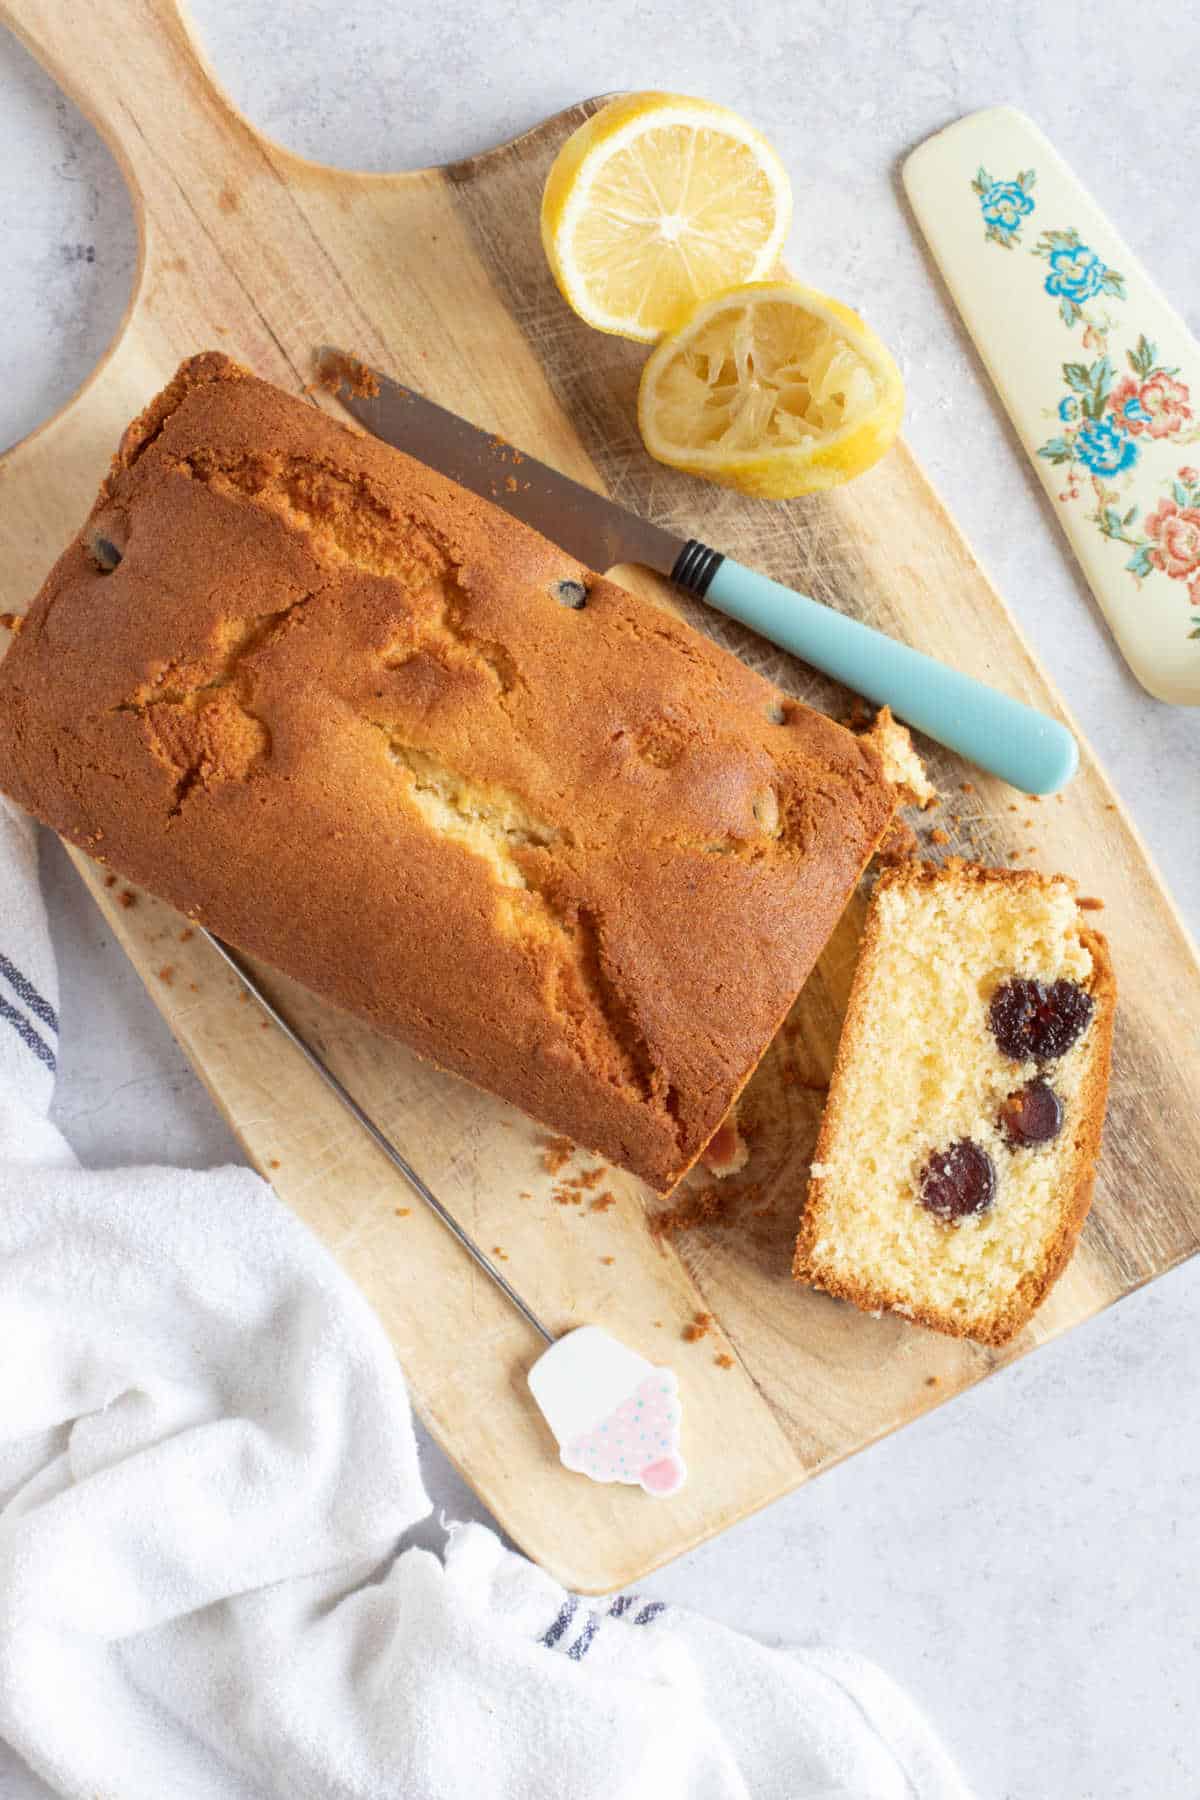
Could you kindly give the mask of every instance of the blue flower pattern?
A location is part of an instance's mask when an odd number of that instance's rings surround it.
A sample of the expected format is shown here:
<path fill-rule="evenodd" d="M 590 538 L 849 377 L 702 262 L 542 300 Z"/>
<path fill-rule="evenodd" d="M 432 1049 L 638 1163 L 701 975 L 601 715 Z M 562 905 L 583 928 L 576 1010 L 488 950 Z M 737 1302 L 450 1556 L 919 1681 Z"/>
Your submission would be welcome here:
<path fill-rule="evenodd" d="M 993 182 L 983 196 L 981 202 L 983 216 L 986 222 L 1009 232 L 1018 230 L 1022 219 L 1033 211 L 1034 202 L 1016 181 Z"/>
<path fill-rule="evenodd" d="M 1077 305 L 1101 292 L 1107 268 L 1102 260 L 1087 246 L 1080 244 L 1076 247 L 1053 249 L 1049 255 L 1050 271 L 1045 280 L 1045 291 L 1054 296 L 1064 296 Z"/>
<path fill-rule="evenodd" d="M 1077 232 L 1073 230 L 1050 230 L 1042 233 L 1032 252 L 1050 265 L 1044 283 L 1045 292 L 1058 300 L 1060 316 L 1067 327 L 1072 328 L 1082 320 L 1090 334 L 1090 341 L 1103 347 L 1110 326 L 1107 317 L 1084 311 L 1087 303 L 1101 297 L 1121 299 L 1125 298 L 1124 277 L 1110 268 L 1092 248 L 1081 241 Z"/>
<path fill-rule="evenodd" d="M 988 240 L 1005 248 L 1012 248 L 1018 241 L 1023 220 L 1035 209 L 1031 191 L 1036 179 L 1033 171 L 1023 171 L 1013 180 L 995 180 L 980 166 L 972 185 L 979 199 Z"/>
<path fill-rule="evenodd" d="M 1119 430 L 1109 420 L 1089 420 L 1080 427 L 1074 441 L 1075 455 L 1093 474 L 1109 476 L 1120 473 L 1133 466 L 1137 459 L 1138 449 L 1136 442 L 1127 432 Z"/>

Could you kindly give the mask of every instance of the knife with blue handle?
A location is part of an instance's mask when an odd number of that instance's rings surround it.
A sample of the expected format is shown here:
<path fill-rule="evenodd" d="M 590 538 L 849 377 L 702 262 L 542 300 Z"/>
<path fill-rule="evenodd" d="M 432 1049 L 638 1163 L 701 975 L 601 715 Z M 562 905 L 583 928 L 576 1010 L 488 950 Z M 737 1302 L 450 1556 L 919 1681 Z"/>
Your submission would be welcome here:
<path fill-rule="evenodd" d="M 1075 772 L 1079 755 L 1073 735 L 1060 723 L 977 680 L 743 566 L 693 538 L 686 541 L 534 459 L 345 353 L 326 345 L 316 355 L 326 384 L 365 429 L 510 513 L 568 551 L 589 569 L 602 572 L 621 562 L 643 565 L 873 702 L 888 706 L 903 721 L 1028 794 L 1051 794 L 1065 785 Z"/>

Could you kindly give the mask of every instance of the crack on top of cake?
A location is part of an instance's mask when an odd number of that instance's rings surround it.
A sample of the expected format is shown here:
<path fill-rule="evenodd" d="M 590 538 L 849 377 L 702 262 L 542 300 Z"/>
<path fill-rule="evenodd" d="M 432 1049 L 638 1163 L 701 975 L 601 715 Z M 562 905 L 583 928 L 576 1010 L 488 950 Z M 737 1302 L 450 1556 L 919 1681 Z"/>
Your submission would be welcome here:
<path fill-rule="evenodd" d="M 592 909 L 557 901 L 551 870 L 521 852 L 568 850 L 577 842 L 570 831 L 538 817 L 511 790 L 469 778 L 427 750 L 398 738 L 393 727 L 379 721 L 366 721 L 385 738 L 388 760 L 405 774 L 407 797 L 430 830 L 485 862 L 497 884 L 498 923 L 518 938 L 531 938 L 533 947 L 554 952 L 545 974 L 548 1001 L 582 1060 L 668 1117 L 678 1142 L 682 1131 L 675 1090 L 655 1058 L 605 949 L 601 919 Z M 604 1026 L 602 1039 L 591 1027 L 597 1020 Z"/>
<path fill-rule="evenodd" d="M 251 779 L 256 766 L 264 763 L 271 749 L 269 727 L 226 685 L 205 692 L 194 705 L 167 705 L 158 707 L 145 717 L 152 750 L 165 765 L 176 772 L 174 794 L 167 816 L 169 822 L 177 818 L 188 801 L 217 782 L 244 782 Z"/>
<path fill-rule="evenodd" d="M 245 619 L 224 619 L 218 627 L 213 648 L 218 662 L 173 663 L 153 682 L 141 684 L 132 697 L 110 710 L 143 719 L 152 751 L 166 767 L 176 772 L 173 797 L 167 812 L 168 823 L 178 818 L 189 801 L 219 781 L 246 781 L 269 754 L 272 740 L 267 725 L 252 709 L 241 689 L 244 664 L 278 637 L 321 590 L 316 589 L 276 609 Z M 181 682 L 178 677 L 190 668 L 205 678 Z"/>
<path fill-rule="evenodd" d="M 119 703 L 112 711 L 143 715 L 151 708 L 161 705 L 175 705 L 194 709 L 203 694 L 234 684 L 244 662 L 282 632 L 292 618 L 312 601 L 321 590 L 316 589 L 281 607 L 244 619 L 225 619 L 219 623 L 215 648 L 219 661 L 205 670 L 203 680 L 180 683 L 171 679 L 197 664 L 170 663 L 155 680 L 142 683 L 130 699 Z"/>
<path fill-rule="evenodd" d="M 471 601 L 462 566 L 444 536 L 411 513 L 399 514 L 376 496 L 368 478 L 307 456 L 276 457 L 259 453 L 227 458 L 199 449 L 178 462 L 179 471 L 219 492 L 233 493 L 267 509 L 309 536 L 319 558 L 400 583 L 410 591 L 435 586 L 439 590 L 440 616 L 428 635 L 460 646 L 473 661 L 483 665 L 494 680 L 502 702 L 524 682 L 516 659 L 503 643 L 472 632 L 469 621 Z"/>
<path fill-rule="evenodd" d="M 197 786 L 206 786 L 211 766 L 209 759 L 202 755 L 187 767 L 176 782 L 173 802 L 167 814 L 168 820 L 173 820 L 180 815 L 186 802 Z"/>
<path fill-rule="evenodd" d="M 207 449 L 195 449 L 174 464 L 178 471 L 216 491 L 251 500 L 311 537 L 315 553 L 323 560 L 351 567 L 362 573 L 421 585 L 445 572 L 446 558 L 432 536 L 413 515 L 398 517 L 375 493 L 367 475 L 352 473 L 309 455 L 282 456 L 252 451 L 225 457 Z"/>
<path fill-rule="evenodd" d="M 443 579 L 441 629 L 451 638 L 489 668 L 495 680 L 501 702 L 517 688 L 525 685 L 518 663 L 507 647 L 499 641 L 481 636 L 472 631 L 467 621 L 470 605 L 469 591 L 464 584 L 460 566 L 451 562 Z"/>
<path fill-rule="evenodd" d="M 408 774 L 407 795 L 428 825 L 441 837 L 459 844 L 488 863 L 502 886 L 528 889 L 530 885 L 515 852 L 531 848 L 544 848 L 573 841 L 571 834 L 536 817 L 515 794 L 498 786 L 473 781 L 425 749 L 403 742 L 387 726 L 375 725 L 386 734 L 388 759 Z"/>

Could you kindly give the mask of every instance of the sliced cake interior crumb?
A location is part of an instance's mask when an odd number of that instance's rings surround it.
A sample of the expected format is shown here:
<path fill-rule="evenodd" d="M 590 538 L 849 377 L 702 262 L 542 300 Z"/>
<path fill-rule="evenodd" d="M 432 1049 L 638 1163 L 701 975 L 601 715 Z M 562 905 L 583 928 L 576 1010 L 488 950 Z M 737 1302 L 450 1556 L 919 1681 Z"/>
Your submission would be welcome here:
<path fill-rule="evenodd" d="M 909 730 L 894 718 L 887 706 L 881 708 L 869 730 L 863 734 L 866 740 L 874 745 L 883 763 L 885 776 L 900 793 L 901 802 L 926 809 L 936 803 L 938 795 L 913 744 Z"/>
<path fill-rule="evenodd" d="M 869 985 L 855 1023 L 855 1054 L 839 1072 L 836 1120 L 812 1172 L 820 1183 L 814 1238 L 808 1245 L 809 1267 L 817 1280 L 892 1295 L 894 1309 L 938 1314 L 967 1330 L 1003 1311 L 1060 1224 L 1063 1191 L 1076 1153 L 1072 1123 L 1089 1062 L 1090 1024 L 1049 1075 L 1064 1110 L 1065 1126 L 1053 1142 L 1012 1149 L 998 1122 L 1004 1101 L 1036 1073 L 1033 1063 L 1015 1063 L 1002 1053 L 988 1025 L 988 1006 L 999 985 L 1013 976 L 1087 984 L 1094 963 L 1080 936 L 1078 911 L 1070 883 L 1058 879 L 1034 884 L 885 883 L 879 894 Z M 932 1154 L 967 1139 L 983 1148 L 996 1169 L 995 1201 L 987 1210 L 949 1224 L 926 1209 L 919 1198 L 920 1175 Z"/>

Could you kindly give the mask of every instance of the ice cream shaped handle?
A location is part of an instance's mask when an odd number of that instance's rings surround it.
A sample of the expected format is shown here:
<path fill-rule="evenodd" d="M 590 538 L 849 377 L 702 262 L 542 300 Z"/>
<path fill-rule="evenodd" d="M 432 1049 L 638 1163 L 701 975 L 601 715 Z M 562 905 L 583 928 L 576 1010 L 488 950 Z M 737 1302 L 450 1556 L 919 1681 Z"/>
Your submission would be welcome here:
<path fill-rule="evenodd" d="M 654 1365 L 597 1326 L 582 1326 L 558 1339 L 537 1361 L 527 1376 L 531 1392 L 557 1441 L 564 1466 L 597 1481 L 640 1485 L 646 1493 L 665 1498 L 678 1491 L 686 1479 L 686 1466 L 679 1452 L 681 1411 L 677 1378 L 670 1368 Z"/>

